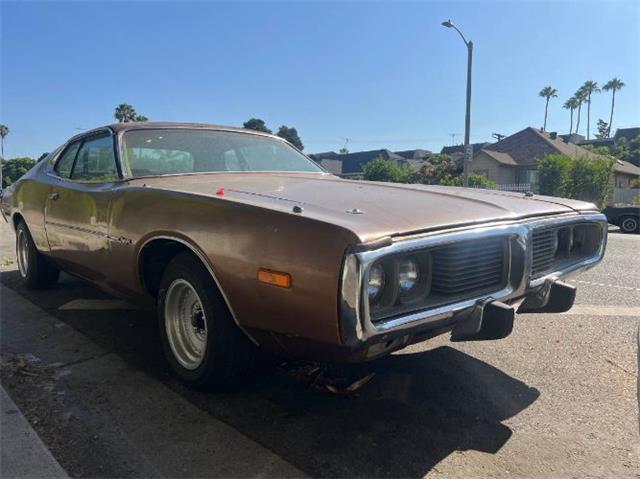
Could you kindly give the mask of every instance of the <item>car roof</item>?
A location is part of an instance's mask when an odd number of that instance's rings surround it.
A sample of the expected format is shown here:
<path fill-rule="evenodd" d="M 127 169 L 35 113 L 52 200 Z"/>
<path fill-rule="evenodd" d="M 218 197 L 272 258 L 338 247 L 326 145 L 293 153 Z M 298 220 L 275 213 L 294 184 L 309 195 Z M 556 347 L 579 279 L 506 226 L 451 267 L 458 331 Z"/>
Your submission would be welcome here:
<path fill-rule="evenodd" d="M 116 123 L 91 129 L 75 136 L 71 140 L 108 129 L 116 133 L 124 131 L 165 128 L 179 128 L 224 131 L 232 131 L 240 133 L 251 134 L 276 138 L 282 140 L 281 138 L 267 133 L 254 130 L 230 126 L 200 123 L 181 122 L 143 121 L 145 122 L 134 122 Z"/>

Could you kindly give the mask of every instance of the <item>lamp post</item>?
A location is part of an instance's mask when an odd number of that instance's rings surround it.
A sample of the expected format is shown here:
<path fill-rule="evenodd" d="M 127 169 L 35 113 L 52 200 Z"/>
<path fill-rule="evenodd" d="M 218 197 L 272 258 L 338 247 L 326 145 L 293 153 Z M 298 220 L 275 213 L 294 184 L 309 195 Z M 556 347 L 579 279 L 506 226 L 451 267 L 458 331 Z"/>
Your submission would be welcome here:
<path fill-rule="evenodd" d="M 463 186 L 468 188 L 468 165 L 472 158 L 472 153 L 470 145 L 470 127 L 471 105 L 471 80 L 472 64 L 473 44 L 471 41 L 467 41 L 461 31 L 449 20 L 442 22 L 443 27 L 455 29 L 461 37 L 467 48 L 468 55 L 467 64 L 466 104 L 465 128 L 464 151 L 463 174 Z"/>

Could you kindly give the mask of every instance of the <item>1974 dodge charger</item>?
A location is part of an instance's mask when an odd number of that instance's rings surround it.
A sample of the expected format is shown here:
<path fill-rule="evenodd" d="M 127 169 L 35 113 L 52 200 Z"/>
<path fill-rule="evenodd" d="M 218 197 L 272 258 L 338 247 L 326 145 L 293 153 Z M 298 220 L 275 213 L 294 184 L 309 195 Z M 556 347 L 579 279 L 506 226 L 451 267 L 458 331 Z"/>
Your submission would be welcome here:
<path fill-rule="evenodd" d="M 512 332 L 515 312 L 566 312 L 573 304 L 576 289 L 560 280 L 597 264 L 604 255 L 608 222 L 591 203 L 533 195 L 451 187 L 393 184 L 346 180 L 332 176 L 281 138 L 258 132 L 212 125 L 144 122 L 112 125 L 77 135 L 40 162 L 5 193 L 0 204 L 4 218 L 15 227 L 18 268 L 28 288 L 47 288 L 56 282 L 60 270 L 81 277 L 114 294 L 156 303 L 164 350 L 174 373 L 191 385 L 224 385 L 244 372 L 256 346 L 273 353 L 337 362 L 369 360 L 448 331 L 453 341 L 500 339 Z"/>

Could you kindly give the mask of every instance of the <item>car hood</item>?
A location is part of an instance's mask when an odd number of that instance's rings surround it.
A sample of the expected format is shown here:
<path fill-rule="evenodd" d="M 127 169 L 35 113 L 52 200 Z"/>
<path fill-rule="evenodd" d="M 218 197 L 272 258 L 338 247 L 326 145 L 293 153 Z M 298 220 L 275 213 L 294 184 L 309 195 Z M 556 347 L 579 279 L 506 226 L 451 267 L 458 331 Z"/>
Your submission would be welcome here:
<path fill-rule="evenodd" d="M 342 179 L 329 174 L 217 173 L 167 176 L 133 180 L 129 184 L 179 192 L 210 196 L 226 201 L 235 201 L 303 216 L 338 225 L 352 231 L 364 242 L 371 241 L 387 236 L 405 235 L 448 227 L 585 211 L 595 211 L 595 206 L 589 203 L 574 200 L 519 193 L 452 187 L 358 181 Z M 293 213 L 294 205 L 302 208 L 302 213 Z"/>

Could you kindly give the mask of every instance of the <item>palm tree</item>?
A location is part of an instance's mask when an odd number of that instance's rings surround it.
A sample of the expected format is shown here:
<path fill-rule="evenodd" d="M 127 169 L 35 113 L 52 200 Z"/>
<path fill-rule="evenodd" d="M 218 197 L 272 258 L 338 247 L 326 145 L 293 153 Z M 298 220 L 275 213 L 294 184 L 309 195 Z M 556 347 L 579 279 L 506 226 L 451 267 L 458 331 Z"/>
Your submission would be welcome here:
<path fill-rule="evenodd" d="M 577 109 L 579 104 L 578 99 L 574 96 L 573 96 L 567 100 L 563 105 L 563 108 L 571 110 L 570 111 L 570 127 L 569 134 L 571 134 L 573 130 L 573 117 L 575 109 Z"/>
<path fill-rule="evenodd" d="M 587 115 L 587 141 L 590 137 L 590 114 L 591 96 L 593 93 L 597 93 L 601 91 L 596 81 L 590 80 L 585 82 L 581 88 L 584 92 L 586 99 L 587 106 L 588 110 Z"/>
<path fill-rule="evenodd" d="M 120 123 L 125 123 L 134 121 L 137 115 L 134 108 L 131 105 L 122 103 L 115 108 L 114 116 L 118 121 Z"/>
<path fill-rule="evenodd" d="M 8 127 L 6 125 L 0 124 L 0 155 L 3 159 L 4 157 L 4 152 L 3 148 L 4 144 L 4 138 L 8 135 L 10 131 Z"/>
<path fill-rule="evenodd" d="M 578 105 L 577 109 L 578 111 L 577 116 L 576 129 L 575 133 L 579 133 L 579 129 L 581 116 L 581 107 L 584 102 L 585 102 L 586 96 L 584 89 L 581 87 L 575 92 L 574 97 L 576 100 Z"/>
<path fill-rule="evenodd" d="M 614 110 L 615 102 L 615 97 L 616 91 L 622 89 L 625 85 L 623 81 L 617 78 L 613 78 L 605 84 L 602 88 L 605 91 L 612 91 L 612 101 L 611 106 L 610 121 L 608 127 L 607 136 L 610 137 Z"/>
<path fill-rule="evenodd" d="M 549 100 L 552 98 L 557 97 L 557 90 L 550 86 L 546 86 L 539 92 L 539 96 L 546 99 L 545 107 L 545 111 L 544 122 L 543 130 L 546 131 L 547 115 Z"/>

